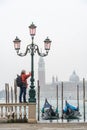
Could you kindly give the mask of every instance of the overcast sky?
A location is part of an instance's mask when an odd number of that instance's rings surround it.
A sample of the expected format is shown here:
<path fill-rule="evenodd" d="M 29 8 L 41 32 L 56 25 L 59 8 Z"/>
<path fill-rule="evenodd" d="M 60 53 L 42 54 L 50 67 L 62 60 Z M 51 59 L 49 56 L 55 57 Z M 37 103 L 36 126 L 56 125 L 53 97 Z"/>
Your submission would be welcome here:
<path fill-rule="evenodd" d="M 37 26 L 35 40 L 34 38 L 35 44 L 37 44 L 42 51 L 44 51 L 44 44 L 43 42 L 47 36 L 52 40 L 51 49 L 48 56 L 44 58 L 45 62 L 46 72 L 46 82 L 51 82 L 52 78 L 53 75 L 58 76 L 58 80 L 61 81 L 68 81 L 70 76 L 74 69 L 76 72 L 78 76 L 79 74 L 80 79 L 87 78 L 87 0 L 34 0 L 0 0 L 0 73 L 0 88 L 4 88 L 6 82 L 7 83 L 8 83 L 12 86 L 17 73 L 21 73 L 19 72 L 23 69 L 26 69 L 27 72 L 29 72 L 31 68 L 31 58 L 30 54 L 26 54 L 28 55 L 24 57 L 21 57 L 17 56 L 15 50 L 14 51 L 13 41 L 17 35 L 22 42 L 21 45 L 21 52 L 24 52 L 27 45 L 31 43 L 31 38 L 29 34 L 29 30 L 28 27 L 32 22 Z M 35 82 L 37 82 L 37 73 L 38 61 L 39 57 L 38 54 L 35 54 L 34 59 Z"/>

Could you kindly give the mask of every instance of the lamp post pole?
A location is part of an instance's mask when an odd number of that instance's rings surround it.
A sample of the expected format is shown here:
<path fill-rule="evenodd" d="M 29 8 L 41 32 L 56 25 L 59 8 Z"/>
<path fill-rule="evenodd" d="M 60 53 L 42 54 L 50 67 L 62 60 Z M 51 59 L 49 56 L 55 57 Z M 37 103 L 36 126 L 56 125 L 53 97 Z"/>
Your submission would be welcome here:
<path fill-rule="evenodd" d="M 35 99 L 36 93 L 34 83 L 34 53 L 36 53 L 37 52 L 39 56 L 43 57 L 48 55 L 48 53 L 50 49 L 51 42 L 49 38 L 47 37 L 44 41 L 44 45 L 46 52 L 47 53 L 43 53 L 39 51 L 39 49 L 38 45 L 34 44 L 34 38 L 36 31 L 36 26 L 32 23 L 29 27 L 31 37 L 32 41 L 32 43 L 28 45 L 27 46 L 25 52 L 26 53 L 21 53 L 19 52 L 20 48 L 20 46 L 21 40 L 16 36 L 15 40 L 13 41 L 14 43 L 14 47 L 17 53 L 17 55 L 22 56 L 20 57 L 26 56 L 28 52 L 31 54 L 31 75 L 32 73 L 30 81 L 31 82 L 29 92 L 29 97 L 28 101 L 31 102 L 36 102 L 36 97 Z"/>
<path fill-rule="evenodd" d="M 30 96 L 29 101 L 30 102 L 36 102 L 36 98 L 35 97 L 36 93 L 34 87 L 35 89 L 34 82 L 34 48 L 33 50 L 34 46 L 34 42 L 33 44 L 34 37 L 32 37 L 32 42 L 31 55 L 31 75 L 32 73 L 30 81 L 31 81 L 30 89 L 31 88 L 29 91 L 29 98 Z"/>

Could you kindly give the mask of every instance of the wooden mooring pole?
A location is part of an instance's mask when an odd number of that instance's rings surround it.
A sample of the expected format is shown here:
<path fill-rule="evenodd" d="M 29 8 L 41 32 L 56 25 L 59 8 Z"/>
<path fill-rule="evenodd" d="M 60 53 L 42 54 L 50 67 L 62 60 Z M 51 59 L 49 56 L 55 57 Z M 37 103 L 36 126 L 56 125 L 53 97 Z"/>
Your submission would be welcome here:
<path fill-rule="evenodd" d="M 13 88 L 11 86 L 11 103 L 13 103 Z"/>
<path fill-rule="evenodd" d="M 84 122 L 85 120 L 85 79 L 83 77 L 83 112 Z"/>
<path fill-rule="evenodd" d="M 63 119 L 63 83 L 62 81 L 61 92 L 61 103 L 62 101 L 61 111 L 62 115 L 61 113 L 62 117 L 61 115 L 62 119 Z M 63 121 L 63 120 L 62 120 L 62 121 Z"/>
<path fill-rule="evenodd" d="M 13 103 L 13 88 L 11 86 L 11 103 Z M 11 108 L 12 110 L 13 112 L 13 107 Z"/>
<path fill-rule="evenodd" d="M 15 78 L 14 80 L 14 95 L 15 103 L 17 103 L 17 86 Z M 17 106 L 15 106 L 15 116 L 14 116 L 16 120 L 17 118 Z"/>
<path fill-rule="evenodd" d="M 40 91 L 39 80 L 37 81 L 38 87 L 38 122 L 40 119 Z"/>
<path fill-rule="evenodd" d="M 58 84 L 56 87 L 56 91 L 57 103 L 57 110 L 58 108 Z"/>
<path fill-rule="evenodd" d="M 17 103 L 17 89 L 16 80 L 14 78 L 14 95 L 15 103 Z"/>
<path fill-rule="evenodd" d="M 79 110 L 79 85 L 77 85 L 77 104 Z"/>
<path fill-rule="evenodd" d="M 8 103 L 7 98 L 8 100 L 7 95 L 7 90 L 8 84 L 6 82 L 5 87 L 5 94 L 6 92 L 5 96 L 6 94 L 5 100 L 6 98 L 6 103 Z"/>

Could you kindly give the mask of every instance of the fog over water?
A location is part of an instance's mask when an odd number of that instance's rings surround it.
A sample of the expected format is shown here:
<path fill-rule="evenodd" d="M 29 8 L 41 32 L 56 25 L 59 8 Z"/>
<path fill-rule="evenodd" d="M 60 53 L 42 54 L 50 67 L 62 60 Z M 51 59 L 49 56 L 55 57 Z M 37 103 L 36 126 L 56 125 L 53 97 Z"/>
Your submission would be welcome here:
<path fill-rule="evenodd" d="M 25 52 L 26 46 L 31 43 L 31 38 L 29 34 L 28 26 L 33 22 L 37 26 L 35 39 L 34 40 L 35 44 L 39 45 L 40 50 L 44 51 L 44 44 L 43 42 L 47 36 L 52 40 L 51 49 L 48 56 L 44 58 L 45 62 L 46 76 L 46 82 L 51 82 L 52 76 L 58 76 L 58 80 L 61 81 L 69 81 L 69 77 L 72 73 L 74 69 L 80 78 L 81 81 L 83 77 L 87 79 L 87 60 L 86 62 L 87 54 L 87 1 L 85 0 L 43 0 L 45 1 L 37 0 L 4 0 L 0 0 L 0 17 L 1 15 L 0 24 L 0 70 L 1 74 L 0 79 L 0 89 L 4 88 L 5 83 L 10 83 L 8 84 L 13 85 L 14 79 L 15 78 L 17 73 L 20 73 L 21 70 L 25 68 L 28 73 L 31 69 L 31 58 L 30 54 L 24 57 L 18 57 L 14 49 L 13 42 L 13 41 L 17 35 L 22 42 L 21 45 L 21 52 Z M 36 84 L 38 77 L 37 71 L 38 69 L 38 64 L 39 56 L 35 52 L 34 61 L 35 83 Z"/>

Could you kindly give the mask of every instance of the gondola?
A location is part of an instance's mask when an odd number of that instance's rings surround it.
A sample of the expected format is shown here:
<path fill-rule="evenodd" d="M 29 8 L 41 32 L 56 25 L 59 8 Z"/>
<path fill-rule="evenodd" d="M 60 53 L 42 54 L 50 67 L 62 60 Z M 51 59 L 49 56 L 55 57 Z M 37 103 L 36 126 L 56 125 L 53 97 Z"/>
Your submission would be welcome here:
<path fill-rule="evenodd" d="M 76 107 L 70 104 L 66 101 L 65 104 L 66 104 L 64 109 L 63 110 L 63 117 L 61 118 L 66 119 L 78 119 L 82 116 L 81 115 L 79 111 L 78 107 Z"/>
<path fill-rule="evenodd" d="M 59 118 L 58 107 L 55 109 L 54 110 L 51 104 L 49 104 L 49 103 L 46 98 L 45 101 L 44 106 L 43 106 L 41 111 L 42 115 L 41 114 L 42 118 L 42 119 L 46 120 L 57 119 Z"/>

